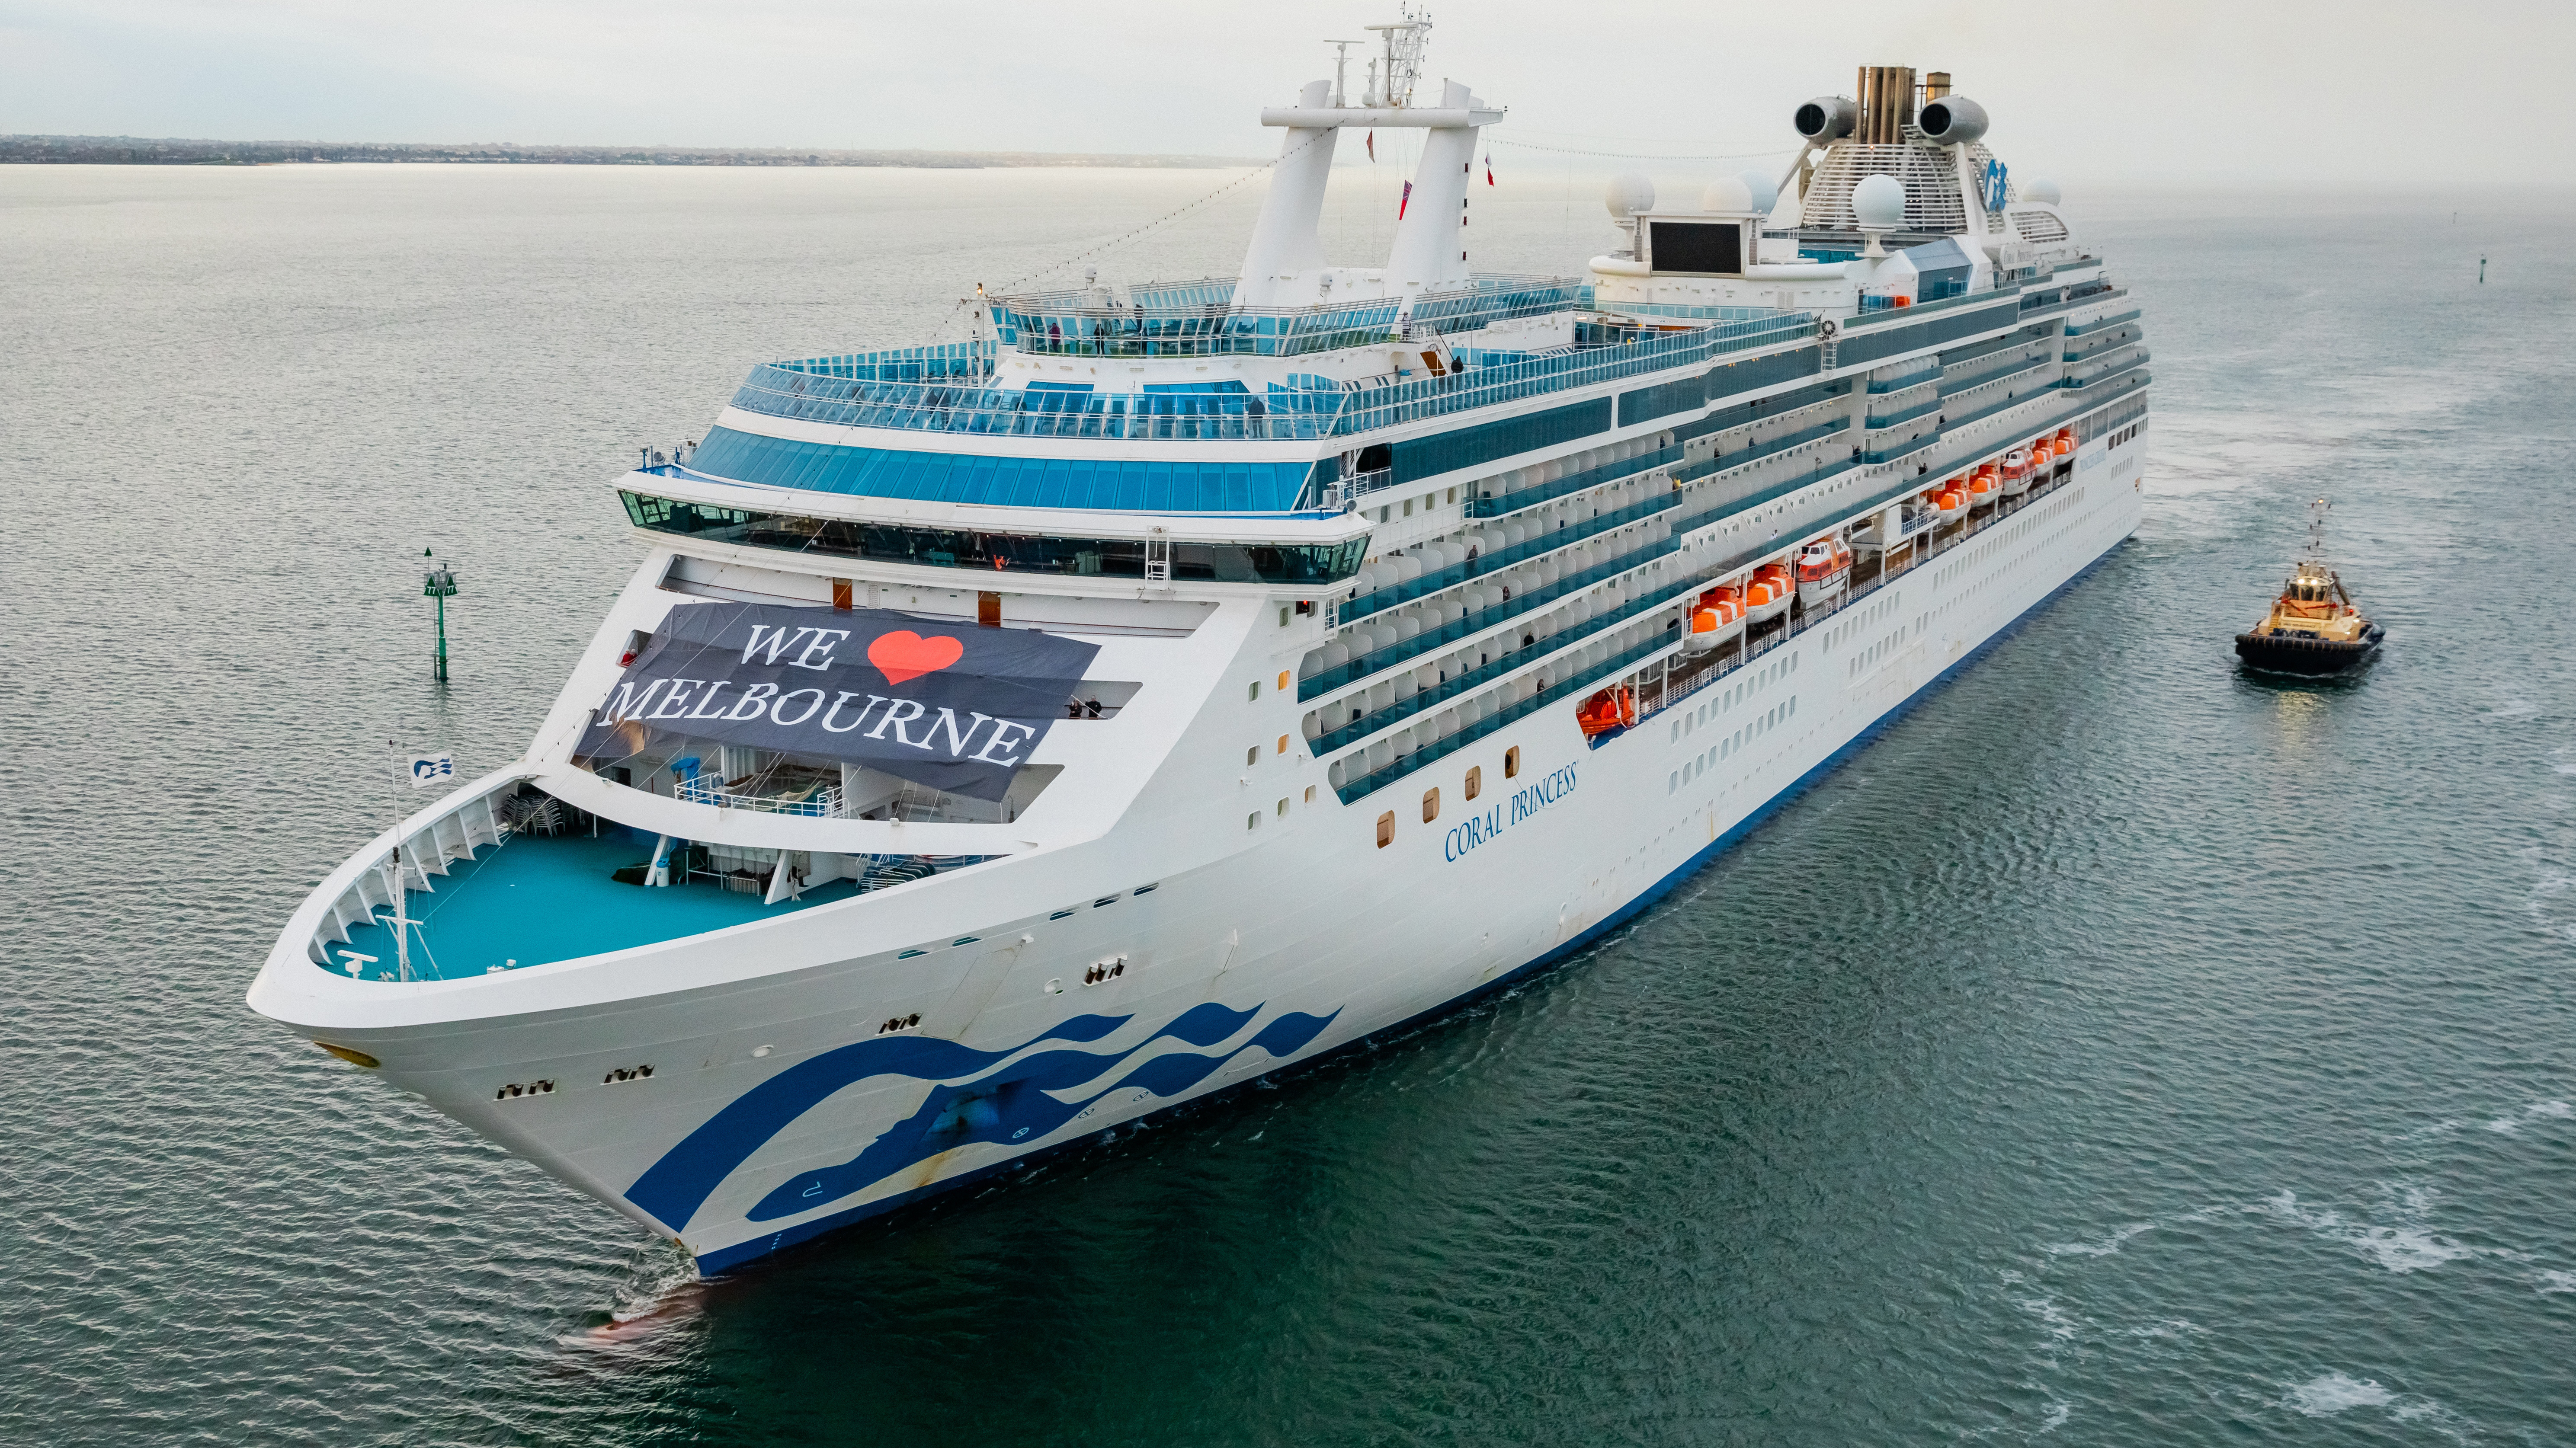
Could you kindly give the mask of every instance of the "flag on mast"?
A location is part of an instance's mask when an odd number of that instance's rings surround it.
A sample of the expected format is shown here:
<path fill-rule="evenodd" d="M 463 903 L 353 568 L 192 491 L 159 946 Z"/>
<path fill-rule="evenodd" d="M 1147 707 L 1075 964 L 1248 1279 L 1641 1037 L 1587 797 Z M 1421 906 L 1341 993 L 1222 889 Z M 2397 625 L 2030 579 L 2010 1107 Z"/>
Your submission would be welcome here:
<path fill-rule="evenodd" d="M 410 779 L 415 788 L 426 788 L 441 784 L 452 783 L 454 776 L 454 763 L 452 753 L 411 757 L 408 763 Z"/>
<path fill-rule="evenodd" d="M 1374 160 L 1374 141 L 1373 128 L 1366 133 L 1365 139 L 1368 158 L 1373 164 Z"/>
<path fill-rule="evenodd" d="M 1413 182 L 1405 181 L 1403 185 L 1399 206 L 1399 220 L 1403 220 L 1413 186 Z"/>
<path fill-rule="evenodd" d="M 1487 179 L 1489 187 L 1493 187 L 1495 183 L 1493 174 L 1490 150 L 1483 159 L 1487 173 Z"/>

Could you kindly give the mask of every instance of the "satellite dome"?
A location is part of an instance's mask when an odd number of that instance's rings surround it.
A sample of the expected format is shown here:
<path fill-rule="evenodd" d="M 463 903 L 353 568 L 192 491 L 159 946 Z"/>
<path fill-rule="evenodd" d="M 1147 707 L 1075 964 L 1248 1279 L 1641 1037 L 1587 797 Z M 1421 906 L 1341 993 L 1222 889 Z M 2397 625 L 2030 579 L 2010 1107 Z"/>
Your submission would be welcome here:
<path fill-rule="evenodd" d="M 2053 205 L 2060 204 L 2062 198 L 2059 187 L 2052 181 L 2042 179 L 2033 181 L 2019 188 L 2021 199 Z"/>
<path fill-rule="evenodd" d="M 1605 194 L 1605 204 L 1613 219 L 1624 221 L 1636 212 L 1652 210 L 1655 204 L 1655 189 L 1649 177 L 1634 173 L 1624 173 L 1612 178 Z"/>
<path fill-rule="evenodd" d="M 1706 212 L 1726 214 L 1751 213 L 1768 209 L 1757 204 L 1756 196 L 1740 177 L 1721 177 L 1707 186 L 1701 199 L 1701 209 Z"/>
<path fill-rule="evenodd" d="M 1777 203 L 1778 189 L 1776 182 L 1762 172 L 1747 169 L 1737 177 L 1746 187 L 1756 210 L 1769 213 Z"/>
<path fill-rule="evenodd" d="M 1896 229 L 1904 224 L 1907 200 L 1905 188 L 1895 177 L 1881 173 L 1868 176 L 1859 181 L 1850 195 L 1856 224 L 1865 230 Z"/>

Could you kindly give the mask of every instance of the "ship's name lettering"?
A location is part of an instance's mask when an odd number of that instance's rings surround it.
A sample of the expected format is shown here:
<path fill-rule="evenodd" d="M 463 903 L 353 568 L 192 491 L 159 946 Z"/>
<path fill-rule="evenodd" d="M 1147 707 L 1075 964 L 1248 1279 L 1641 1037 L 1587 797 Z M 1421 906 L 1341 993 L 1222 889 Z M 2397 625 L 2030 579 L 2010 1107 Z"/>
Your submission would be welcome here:
<path fill-rule="evenodd" d="M 1446 833 L 1443 858 L 1454 863 L 1480 845 L 1496 837 L 1510 827 L 1530 818 L 1572 792 L 1577 784 L 1576 765 L 1569 764 L 1477 814 L 1471 815 Z"/>

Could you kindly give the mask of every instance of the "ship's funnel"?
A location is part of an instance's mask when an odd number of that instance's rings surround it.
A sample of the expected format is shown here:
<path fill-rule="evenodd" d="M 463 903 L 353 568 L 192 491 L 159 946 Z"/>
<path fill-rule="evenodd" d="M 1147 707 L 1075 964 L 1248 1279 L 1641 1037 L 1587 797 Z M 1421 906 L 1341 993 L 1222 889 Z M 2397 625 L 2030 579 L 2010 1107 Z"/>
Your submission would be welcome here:
<path fill-rule="evenodd" d="M 1914 120 L 1914 71 L 1908 66 L 1872 66 L 1859 68 L 1859 118 L 1854 138 L 1870 144 L 1898 144 L 1904 140 L 1903 129 Z"/>
<path fill-rule="evenodd" d="M 1826 144 L 1850 134 L 1856 126 L 1858 113 L 1855 103 L 1846 97 L 1817 97 L 1798 107 L 1794 117 L 1795 128 L 1804 139 L 1817 144 Z"/>
<path fill-rule="evenodd" d="M 1926 140 L 1945 145 L 1973 143 L 1983 137 L 1988 127 L 1988 118 L 1982 107 L 1972 100 L 1957 95 L 1948 95 L 1927 102 L 1920 112 L 1917 123 Z"/>

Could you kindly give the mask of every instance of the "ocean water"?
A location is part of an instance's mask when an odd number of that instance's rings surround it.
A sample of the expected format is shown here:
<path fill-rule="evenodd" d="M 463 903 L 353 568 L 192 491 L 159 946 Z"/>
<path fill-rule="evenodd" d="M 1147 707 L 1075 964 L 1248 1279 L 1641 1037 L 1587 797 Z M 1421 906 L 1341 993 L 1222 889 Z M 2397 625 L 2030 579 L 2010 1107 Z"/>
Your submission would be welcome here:
<path fill-rule="evenodd" d="M 0 406 L 16 521 L 0 571 L 0 815 L 9 825 L 0 893 L 0 1440 L 29 1443 L 1136 1444 L 2566 1443 L 2576 1432 L 2576 707 L 2570 660 L 2576 306 L 2555 253 L 2576 198 L 2085 194 L 2070 205 L 2148 307 L 2158 377 L 2146 520 L 2135 540 L 1658 908 L 1568 968 L 1437 1026 L 1057 1158 L 1021 1178 L 701 1284 L 680 1254 L 419 1105 L 249 1015 L 240 996 L 302 892 L 387 817 L 386 742 L 452 745 L 470 772 L 514 756 L 635 557 L 606 483 L 637 446 L 697 436 L 753 361 L 925 337 L 977 280 L 999 287 L 1205 195 L 1228 174 L 318 168 L 0 170 Z M 2303 686 L 2240 676 L 2227 646 L 2276 585 L 2322 492 L 2343 572 L 2392 637 L 2365 679 Z M 1607 244 L 1595 179 L 1540 170 L 1476 197 L 1480 265 L 1558 271 Z M 1110 279 L 1230 270 L 1257 181 L 1091 261 Z M 456 562 L 455 683 L 431 686 L 420 549 Z M 1386 183 L 1356 183 L 1331 220 L 1348 255 L 1386 240 Z"/>

